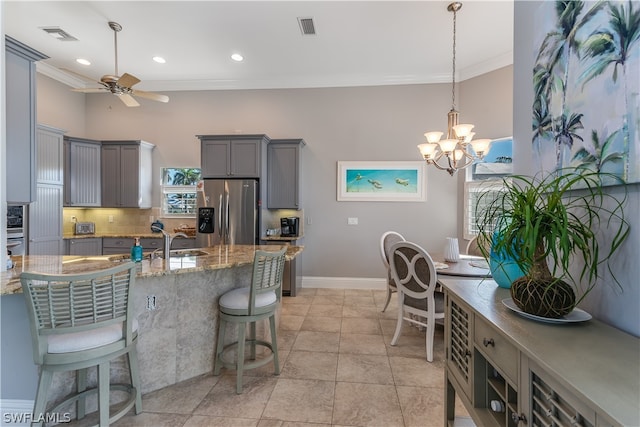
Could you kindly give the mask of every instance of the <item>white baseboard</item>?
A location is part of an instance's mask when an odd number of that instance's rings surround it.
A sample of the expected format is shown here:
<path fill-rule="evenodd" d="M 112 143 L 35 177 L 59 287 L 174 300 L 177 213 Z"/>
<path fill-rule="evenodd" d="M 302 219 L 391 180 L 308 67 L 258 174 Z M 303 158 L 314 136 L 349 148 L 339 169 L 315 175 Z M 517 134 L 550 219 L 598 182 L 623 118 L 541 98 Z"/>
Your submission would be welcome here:
<path fill-rule="evenodd" d="M 387 284 L 386 280 L 381 278 L 364 278 L 342 277 L 330 277 L 304 276 L 302 279 L 302 288 L 320 288 L 343 289 L 381 290 L 386 290 Z"/>
<path fill-rule="evenodd" d="M 25 414 L 31 414 L 34 406 L 34 400 L 22 400 L 0 399 L 0 411 L 1 413 L 0 426 L 5 427 L 30 426 L 30 420 L 26 418 Z"/>

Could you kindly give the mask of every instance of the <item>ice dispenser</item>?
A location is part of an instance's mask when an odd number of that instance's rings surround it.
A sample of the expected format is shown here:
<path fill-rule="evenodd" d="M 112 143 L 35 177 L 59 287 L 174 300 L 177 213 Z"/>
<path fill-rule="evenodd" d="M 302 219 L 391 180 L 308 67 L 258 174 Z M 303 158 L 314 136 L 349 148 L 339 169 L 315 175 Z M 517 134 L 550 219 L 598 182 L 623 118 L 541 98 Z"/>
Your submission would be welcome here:
<path fill-rule="evenodd" d="M 200 207 L 198 210 L 198 233 L 214 233 L 214 208 L 210 207 Z"/>

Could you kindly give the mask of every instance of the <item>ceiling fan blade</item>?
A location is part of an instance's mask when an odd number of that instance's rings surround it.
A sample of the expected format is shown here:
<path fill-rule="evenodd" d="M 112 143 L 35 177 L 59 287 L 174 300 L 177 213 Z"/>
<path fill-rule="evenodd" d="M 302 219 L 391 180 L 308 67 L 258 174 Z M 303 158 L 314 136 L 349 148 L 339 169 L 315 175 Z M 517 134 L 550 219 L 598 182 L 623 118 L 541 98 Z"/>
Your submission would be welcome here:
<path fill-rule="evenodd" d="M 109 88 L 72 88 L 74 89 L 70 89 L 75 92 L 88 93 L 100 93 L 109 92 Z"/>
<path fill-rule="evenodd" d="M 127 94 L 114 94 L 128 107 L 136 107 L 140 105 L 131 95 Z"/>
<path fill-rule="evenodd" d="M 165 95 L 137 90 L 132 90 L 133 95 L 152 100 L 166 103 L 169 101 L 169 97 Z"/>
<path fill-rule="evenodd" d="M 127 73 L 125 73 L 118 79 L 117 84 L 120 86 L 130 88 L 134 85 L 140 82 L 140 80 L 134 76 Z"/>

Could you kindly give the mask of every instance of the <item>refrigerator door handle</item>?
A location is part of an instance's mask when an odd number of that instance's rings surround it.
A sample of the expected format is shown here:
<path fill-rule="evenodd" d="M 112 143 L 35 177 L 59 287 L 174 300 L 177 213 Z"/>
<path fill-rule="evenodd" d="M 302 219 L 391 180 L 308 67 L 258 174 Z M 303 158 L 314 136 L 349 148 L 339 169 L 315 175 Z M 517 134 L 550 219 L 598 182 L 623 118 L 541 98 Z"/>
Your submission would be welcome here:
<path fill-rule="evenodd" d="M 227 192 L 226 197 L 226 202 L 225 229 L 225 244 L 229 244 L 230 235 L 229 224 L 230 207 L 229 204 L 229 195 Z"/>
<path fill-rule="evenodd" d="M 221 193 L 219 197 L 218 217 L 218 233 L 221 238 L 222 236 L 222 203 L 223 197 Z"/>

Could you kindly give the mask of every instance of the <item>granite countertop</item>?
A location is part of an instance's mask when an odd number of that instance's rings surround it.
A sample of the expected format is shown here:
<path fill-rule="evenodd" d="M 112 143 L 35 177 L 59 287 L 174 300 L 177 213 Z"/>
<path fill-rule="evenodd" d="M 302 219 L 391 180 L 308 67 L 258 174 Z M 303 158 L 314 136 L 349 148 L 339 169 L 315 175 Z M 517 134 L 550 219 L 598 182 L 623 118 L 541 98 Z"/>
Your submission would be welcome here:
<path fill-rule="evenodd" d="M 96 238 L 130 238 L 132 239 L 137 237 L 144 238 L 163 238 L 163 234 L 159 232 L 157 233 L 149 232 L 147 233 L 105 233 L 83 234 L 75 235 L 77 234 L 64 234 L 62 239 L 73 239 Z M 191 239 L 195 239 L 195 236 L 188 236 L 187 238 Z M 175 233 L 171 233 L 172 237 Z"/>
<path fill-rule="evenodd" d="M 161 258 L 150 260 L 147 253 L 145 259 L 139 263 L 137 277 L 148 277 L 190 273 L 198 271 L 222 269 L 235 267 L 253 263 L 255 250 L 276 251 L 284 247 L 276 245 L 218 245 L 211 247 L 177 251 L 186 255 L 190 252 L 197 251 L 204 251 L 208 255 L 192 256 L 180 256 L 172 257 L 167 261 Z M 128 255 L 78 256 L 54 256 L 37 255 L 33 256 L 15 256 L 11 257 L 15 265 L 12 269 L 0 273 L 0 295 L 21 293 L 20 274 L 24 271 L 30 271 L 53 274 L 70 274 L 87 272 L 112 267 L 114 263 L 128 260 Z M 291 260 L 303 251 L 304 246 L 287 246 L 286 259 Z"/>

